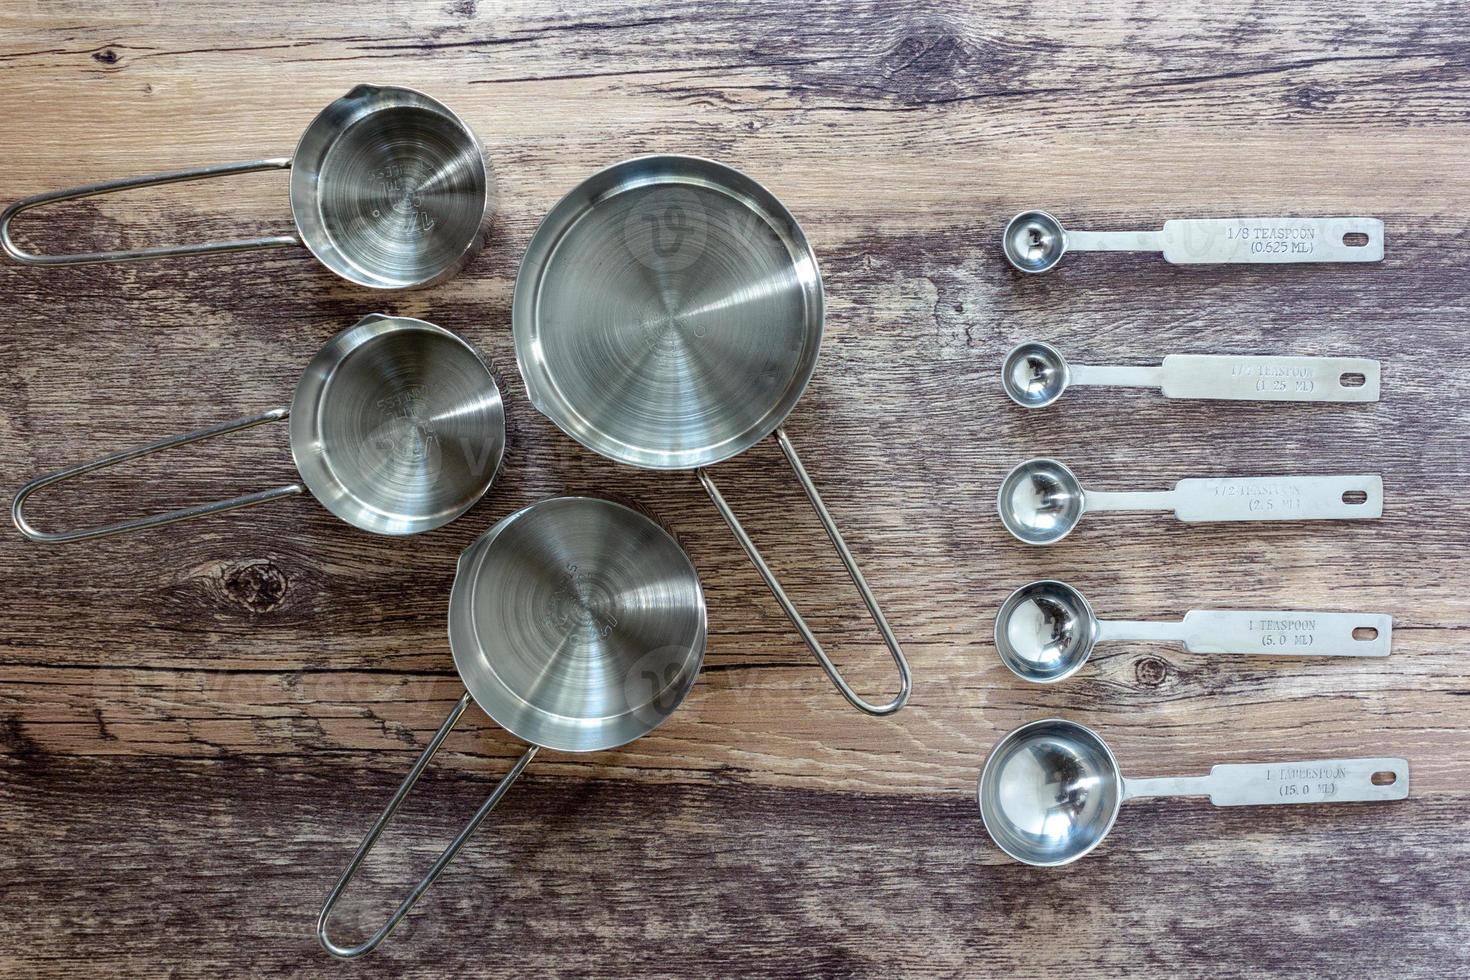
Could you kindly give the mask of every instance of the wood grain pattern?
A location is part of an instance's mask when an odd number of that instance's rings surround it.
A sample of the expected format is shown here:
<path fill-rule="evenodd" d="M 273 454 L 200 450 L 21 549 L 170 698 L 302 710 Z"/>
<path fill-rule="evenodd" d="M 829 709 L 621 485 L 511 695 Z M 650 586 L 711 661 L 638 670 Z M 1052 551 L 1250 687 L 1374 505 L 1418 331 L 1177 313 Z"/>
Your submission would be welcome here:
<path fill-rule="evenodd" d="M 1470 105 L 1470 15 L 1456 3 L 1066 4 L 705 3 L 203 3 L 85 2 L 0 9 L 0 119 L 10 130 L 0 201 L 89 181 L 288 152 L 316 110 L 360 80 L 412 85 L 443 99 L 475 127 L 495 167 L 502 210 L 489 248 L 452 283 L 416 294 L 374 295 L 335 279 L 300 250 L 62 270 L 0 265 L 10 312 L 0 343 L 9 396 L 0 407 L 0 486 L 114 449 L 281 404 L 325 338 L 371 310 L 424 317 L 467 336 L 492 359 L 508 403 L 508 466 L 487 500 L 449 528 L 400 542 L 355 532 L 306 498 L 133 537 L 52 549 L 0 536 L 0 878 L 12 913 L 0 919 L 0 969 L 15 976 L 115 972 L 324 974 L 332 966 L 309 935 L 317 906 L 355 841 L 460 692 L 443 632 L 456 554 L 506 512 L 554 492 L 594 492 L 636 504 L 673 529 L 700 569 L 711 611 L 707 667 L 686 705 L 651 736 L 610 754 L 545 754 L 367 974 L 692 974 L 1457 975 L 1467 972 L 1467 741 L 1466 456 Z M 845 705 L 811 660 L 691 475 L 638 472 L 586 454 L 530 409 L 515 368 L 508 309 L 519 256 L 545 209 L 595 167 L 663 150 L 714 156 L 761 179 L 797 214 L 819 253 L 829 304 L 822 364 L 787 426 L 909 652 L 917 680 L 912 704 L 892 720 L 865 719 Z M 1225 811 L 1199 801 L 1131 804 L 1101 851 L 1061 873 L 1009 865 L 986 840 L 971 799 L 980 763 L 1000 732 L 1049 713 L 1093 723 L 1132 773 L 1183 774 L 1232 760 L 1394 753 L 1412 762 L 1412 800 L 1399 806 Z M 1169 618 L 1189 609 L 1284 606 L 1393 613 L 1397 648 L 1386 662 L 1231 661 L 1134 643 L 1101 648 L 1083 675 L 1053 690 L 1024 686 L 998 664 L 990 637 L 992 611 L 1014 586 L 1043 575 L 1072 581 L 1109 617 Z M 1012 463 L 1041 452 L 1064 459 L 1097 488 L 1161 488 L 1187 475 L 1382 472 L 1385 518 L 1347 525 L 1185 526 L 1164 519 L 1099 515 L 1054 549 L 1028 550 L 1007 538 L 992 512 L 995 486 Z M 1249 213 L 1373 214 L 1386 221 L 1387 259 L 1375 267 L 1177 268 L 1141 256 L 1075 256 L 1049 277 L 1022 279 L 1005 268 L 996 240 L 1006 217 L 1036 205 L 1079 227 L 1147 227 L 1172 216 Z M 1046 413 L 1022 413 L 1001 396 L 995 372 L 1009 345 L 1034 336 L 1082 360 L 1145 363 L 1172 351 L 1271 351 L 1382 357 L 1385 400 L 1370 406 L 1208 404 L 1081 388 Z M 717 468 L 722 488 L 860 690 L 885 694 L 892 670 L 772 444 Z M 65 205 L 16 227 L 51 248 L 114 247 L 288 228 L 284 176 L 273 173 Z M 38 520 L 72 521 L 229 495 L 293 479 L 285 429 L 277 425 L 114 472 L 36 501 Z M 372 862 L 358 921 L 364 928 L 470 811 L 521 746 L 474 713 Z"/>

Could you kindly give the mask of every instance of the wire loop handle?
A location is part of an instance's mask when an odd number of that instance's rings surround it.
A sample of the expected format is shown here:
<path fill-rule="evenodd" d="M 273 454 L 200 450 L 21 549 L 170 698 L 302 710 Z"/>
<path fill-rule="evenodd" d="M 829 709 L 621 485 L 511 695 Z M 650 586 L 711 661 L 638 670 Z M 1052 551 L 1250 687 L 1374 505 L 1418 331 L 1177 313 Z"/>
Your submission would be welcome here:
<path fill-rule="evenodd" d="M 302 244 L 296 234 L 185 245 L 159 246 L 137 249 L 65 254 L 43 254 L 26 251 L 15 242 L 11 233 L 11 221 L 21 213 L 44 205 L 131 189 L 274 169 L 290 169 L 291 158 L 273 158 L 229 164 L 210 165 L 140 177 L 108 181 L 36 195 L 14 203 L 0 213 L 0 244 L 13 259 L 26 264 L 45 266 L 63 266 L 239 251 Z"/>
<path fill-rule="evenodd" d="M 429 870 L 386 921 L 367 940 L 352 946 L 339 945 L 328 936 L 329 919 L 335 906 L 353 877 L 463 713 L 472 701 L 472 696 L 466 691 L 429 743 L 364 839 L 325 901 L 317 921 L 316 933 L 322 947 L 333 956 L 346 959 L 358 957 L 375 949 L 399 923 L 422 895 L 435 881 L 511 787 L 538 752 L 539 746 L 531 745 L 497 784 L 486 801 L 436 860 Z"/>
<path fill-rule="evenodd" d="M 782 428 L 777 428 L 774 436 L 866 606 L 870 615 L 894 661 L 900 677 L 900 690 L 893 699 L 883 704 L 869 702 L 856 693 L 830 658 L 781 585 L 705 468 L 698 469 L 699 479 L 739 543 L 833 684 L 852 705 L 869 714 L 879 716 L 891 714 L 903 707 L 911 694 L 911 672 L 901 647 L 872 592 L 792 444 Z"/>
<path fill-rule="evenodd" d="M 287 418 L 290 409 L 280 408 L 256 416 L 246 417 L 115 453 L 43 476 L 23 486 L 17 493 L 11 505 L 12 521 L 20 532 L 31 540 L 44 543 L 64 543 L 99 538 L 219 513 L 300 494 L 305 490 L 300 484 L 293 484 L 132 520 L 121 521 L 97 527 L 51 532 L 37 530 L 23 514 L 24 503 L 30 495 L 51 485 L 126 461 L 191 443 Z"/>

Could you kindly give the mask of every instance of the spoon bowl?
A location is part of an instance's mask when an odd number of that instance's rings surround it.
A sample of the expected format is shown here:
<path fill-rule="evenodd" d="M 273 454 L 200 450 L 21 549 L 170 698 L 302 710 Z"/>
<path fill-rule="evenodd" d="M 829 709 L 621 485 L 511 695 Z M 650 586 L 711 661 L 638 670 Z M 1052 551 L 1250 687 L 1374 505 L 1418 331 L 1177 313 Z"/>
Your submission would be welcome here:
<path fill-rule="evenodd" d="M 1070 677 L 1080 669 L 1089 658 L 1099 635 L 1099 621 L 1085 597 L 1069 584 L 1054 580 L 1040 580 L 1019 588 L 1003 602 L 997 613 L 995 624 L 996 649 L 1004 665 L 1022 679 L 1037 683 L 1055 683 Z"/>
<path fill-rule="evenodd" d="M 1067 250 L 1066 232 L 1057 218 L 1044 210 L 1030 210 L 1019 213 L 1009 221 L 1003 234 L 1003 246 L 1005 257 L 1014 268 L 1024 273 L 1037 274 L 1048 271 L 1057 265 Z"/>
<path fill-rule="evenodd" d="M 1003 388 L 1012 401 L 1025 408 L 1041 408 L 1051 405 L 1063 394 L 1070 381 L 1068 365 L 1059 350 L 1046 342 L 1032 341 L 1015 346 L 1006 356 L 1002 370 Z"/>
<path fill-rule="evenodd" d="M 1002 483 L 998 496 L 998 513 L 1006 529 L 1021 542 L 1036 545 L 1049 545 L 1061 540 L 1073 530 L 1081 518 L 1084 507 L 1084 492 L 1080 481 L 1070 469 L 1056 459 L 1036 458 L 1021 463 L 1011 470 Z"/>
<path fill-rule="evenodd" d="M 980 776 L 977 791 L 982 820 L 994 843 L 1014 859 L 1036 866 L 1058 866 L 1074 862 L 1098 846 L 1113 827 L 1123 799 L 1123 782 L 1118 762 L 1100 736 L 1083 725 L 1059 719 L 1047 719 L 1023 725 L 1002 738 L 989 755 Z"/>

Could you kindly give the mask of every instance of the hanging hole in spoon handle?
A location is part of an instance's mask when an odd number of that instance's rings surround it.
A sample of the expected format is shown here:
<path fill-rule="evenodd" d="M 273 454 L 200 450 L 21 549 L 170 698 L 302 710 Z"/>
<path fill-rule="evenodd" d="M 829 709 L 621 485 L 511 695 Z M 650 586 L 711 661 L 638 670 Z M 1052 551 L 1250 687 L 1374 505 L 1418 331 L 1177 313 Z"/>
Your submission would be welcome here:
<path fill-rule="evenodd" d="M 14 218 L 26 211 L 50 204 L 131 189 L 274 169 L 290 169 L 291 158 L 274 158 L 230 164 L 211 165 L 141 177 L 107 181 L 33 196 L 14 203 L 0 213 L 0 244 L 12 259 L 29 265 L 54 266 L 140 260 L 277 247 L 302 244 L 296 235 L 271 236 L 227 241 L 84 253 L 42 254 L 26 251 L 14 241 L 10 226 Z"/>
<path fill-rule="evenodd" d="M 303 493 L 305 489 L 297 483 L 141 518 L 122 521 L 96 527 L 54 532 L 40 531 L 24 515 L 24 504 L 32 494 L 47 487 L 100 469 L 176 447 L 287 418 L 290 410 L 281 408 L 258 415 L 235 420 L 112 454 L 49 474 L 32 481 L 18 491 L 11 505 L 12 520 L 18 530 L 29 539 L 43 543 L 65 543 L 98 538 L 159 526 L 254 505 Z"/>

